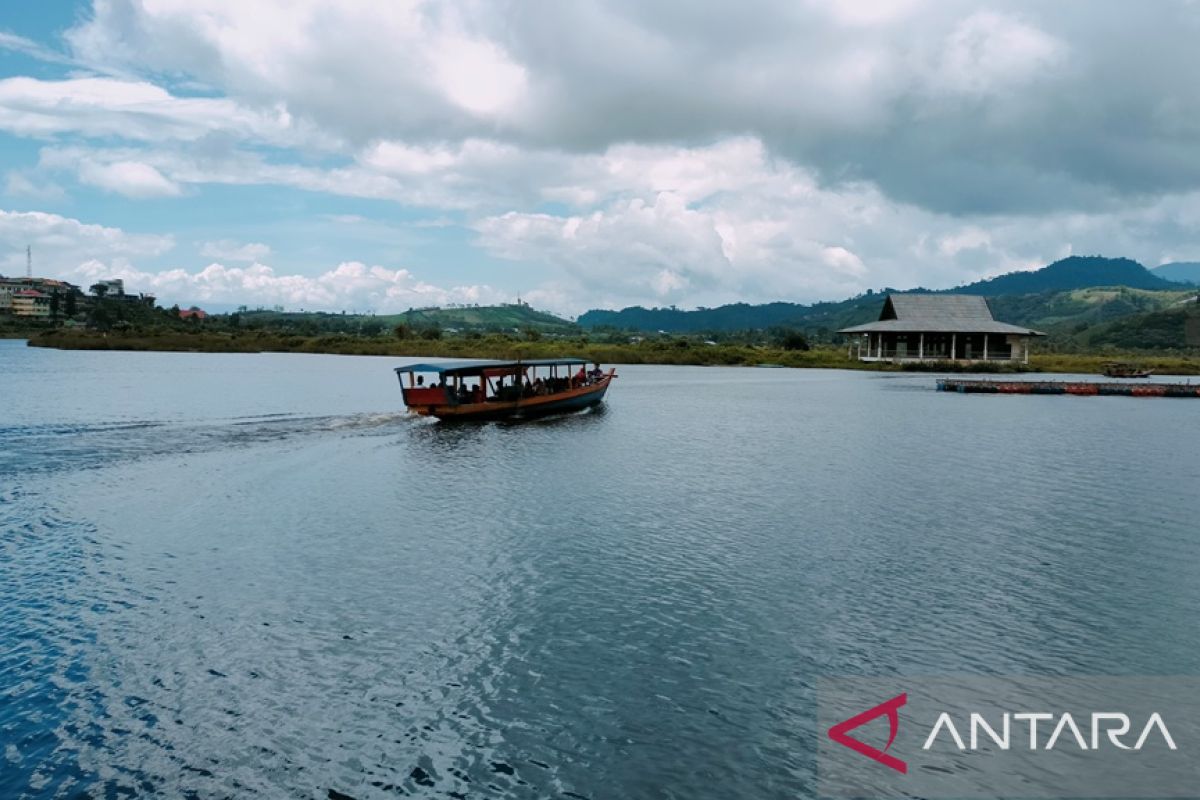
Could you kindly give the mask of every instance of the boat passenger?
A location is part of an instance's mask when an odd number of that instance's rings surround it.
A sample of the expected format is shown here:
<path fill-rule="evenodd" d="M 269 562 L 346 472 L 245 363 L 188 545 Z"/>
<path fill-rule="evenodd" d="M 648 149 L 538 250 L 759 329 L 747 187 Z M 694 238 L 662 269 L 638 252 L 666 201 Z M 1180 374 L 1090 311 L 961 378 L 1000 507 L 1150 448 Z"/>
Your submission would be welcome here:
<path fill-rule="evenodd" d="M 593 370 L 588 374 L 593 382 L 597 382 L 602 378 L 604 374 L 601 368 L 599 363 L 595 363 Z"/>
<path fill-rule="evenodd" d="M 587 377 L 585 367 L 581 366 L 574 377 L 574 386 L 581 386 L 585 384 Z"/>
<path fill-rule="evenodd" d="M 416 379 L 416 386 L 420 387 L 424 387 L 424 376 L 418 375 Z"/>

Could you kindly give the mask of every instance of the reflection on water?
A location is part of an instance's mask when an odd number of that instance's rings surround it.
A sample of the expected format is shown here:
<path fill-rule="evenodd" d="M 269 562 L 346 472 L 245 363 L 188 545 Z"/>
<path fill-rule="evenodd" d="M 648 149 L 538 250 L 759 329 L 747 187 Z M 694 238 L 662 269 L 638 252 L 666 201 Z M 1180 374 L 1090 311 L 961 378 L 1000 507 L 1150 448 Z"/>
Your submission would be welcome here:
<path fill-rule="evenodd" d="M 4 416 L 0 457 L 0 684 L 1 796 L 322 797 L 802 797 L 814 794 L 814 685 L 818 675 L 923 673 L 1192 674 L 1200 651 L 1197 519 L 1200 464 L 1194 404 L 1159 400 L 937 395 L 930 376 L 774 370 L 626 367 L 604 406 L 584 414 L 525 423 L 447 426 L 402 415 L 389 358 L 54 353 L 0 343 Z"/>

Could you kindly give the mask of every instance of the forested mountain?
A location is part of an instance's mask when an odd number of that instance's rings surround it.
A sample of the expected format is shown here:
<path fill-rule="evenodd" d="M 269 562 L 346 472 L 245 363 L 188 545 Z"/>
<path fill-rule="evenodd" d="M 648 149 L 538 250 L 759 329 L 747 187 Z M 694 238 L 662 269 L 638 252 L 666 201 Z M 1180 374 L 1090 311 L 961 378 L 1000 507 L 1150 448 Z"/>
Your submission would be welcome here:
<path fill-rule="evenodd" d="M 644 308 L 639 306 L 626 308 L 620 311 L 592 310 L 579 317 L 578 322 L 584 328 L 611 327 L 624 330 L 649 331 L 661 331 L 671 333 L 765 329 L 772 326 L 793 324 L 802 319 L 806 320 L 827 318 L 832 324 L 841 320 L 846 309 L 854 310 L 860 302 L 863 308 L 873 308 L 876 314 L 883 299 L 882 295 L 865 295 L 852 300 L 808 305 L 784 302 L 777 302 L 761 305 L 741 303 L 687 311 L 674 308 Z"/>
<path fill-rule="evenodd" d="M 1038 293 L 1095 287 L 1122 286 L 1140 289 L 1179 289 L 1171 281 L 1156 275 L 1137 262 L 1126 258 L 1108 258 L 1097 256 L 1071 256 L 1034 271 L 1014 272 L 958 287 L 949 291 L 988 296 Z"/>

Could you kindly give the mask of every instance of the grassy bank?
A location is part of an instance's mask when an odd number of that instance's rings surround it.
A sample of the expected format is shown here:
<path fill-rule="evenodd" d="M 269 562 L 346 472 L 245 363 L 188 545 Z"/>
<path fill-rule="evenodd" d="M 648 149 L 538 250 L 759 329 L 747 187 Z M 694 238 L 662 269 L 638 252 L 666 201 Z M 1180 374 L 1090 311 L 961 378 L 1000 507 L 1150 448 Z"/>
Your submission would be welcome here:
<path fill-rule="evenodd" d="M 1094 354 L 1031 354 L 1031 366 L 1036 366 L 1038 371 L 1054 373 L 1102 374 L 1105 363 L 1116 361 L 1134 363 L 1162 375 L 1200 375 L 1200 357 L 1192 357 L 1172 355 L 1158 355 L 1142 353 Z"/>
<path fill-rule="evenodd" d="M 645 341 L 635 344 L 609 344 L 588 342 L 585 338 L 524 342 L 501 336 L 484 336 L 476 338 L 402 339 L 339 334 L 308 336 L 256 331 L 234 332 L 150 330 L 145 332 L 101 333 L 79 329 L 58 329 L 35 334 L 28 343 L 32 346 L 87 350 L 125 350 L 244 353 L 285 352 L 437 358 L 525 359 L 576 356 L 606 364 L 653 364 L 747 366 L 770 365 L 787 367 L 857 369 L 896 371 L 915 368 L 884 364 L 864 364 L 850 357 L 844 347 L 820 346 L 806 351 L 732 344 L 707 345 L 685 340 Z M 1106 361 L 1121 359 L 1138 362 L 1162 374 L 1200 375 L 1200 359 L 1177 356 L 1058 354 L 1034 354 L 1028 371 L 1070 373 L 1100 373 Z M 960 367 L 948 364 L 927 364 L 914 367 L 922 371 L 1003 371 L 999 364 Z"/>
<path fill-rule="evenodd" d="M 473 338 L 405 339 L 383 336 L 370 337 L 340 334 L 308 336 L 256 331 L 242 333 L 161 331 L 101 333 L 79 329 L 61 329 L 38 334 L 29 340 L 31 346 L 89 350 L 134 350 L 204 352 L 294 352 L 409 357 L 506 359 L 547 358 L 570 355 L 610 364 L 756 365 L 765 363 L 798 367 L 852 367 L 843 348 L 821 348 L 805 351 L 728 344 L 706 345 L 684 341 L 646 342 L 635 344 L 610 344 L 589 342 L 584 338 L 534 341 L 517 341 L 510 337 L 492 335 Z"/>

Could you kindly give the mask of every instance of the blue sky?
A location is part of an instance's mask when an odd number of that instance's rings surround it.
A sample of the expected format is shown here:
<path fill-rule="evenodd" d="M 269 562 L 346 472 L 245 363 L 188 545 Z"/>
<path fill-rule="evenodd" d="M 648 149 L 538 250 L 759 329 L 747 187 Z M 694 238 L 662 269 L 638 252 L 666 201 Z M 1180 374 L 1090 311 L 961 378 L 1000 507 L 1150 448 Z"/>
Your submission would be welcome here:
<path fill-rule="evenodd" d="M 318 0 L 99 0 L 9 4 L 0 28 L 0 272 L 20 273 L 25 243 L 33 244 L 37 271 L 79 282 L 115 276 L 168 302 L 390 312 L 421 305 L 509 301 L 520 295 L 549 310 L 573 315 L 591 307 L 835 299 L 883 286 L 949 286 L 1079 253 L 1129 256 L 1150 264 L 1198 258 L 1195 235 L 1200 227 L 1200 90 L 1195 83 L 1200 7 L 1183 1 L 1136 9 L 1125 3 L 840 2 L 720 4 L 481 4 L 476 2 L 349 4 Z"/>
<path fill-rule="evenodd" d="M 344 262 L 401 265 L 415 272 L 438 276 L 442 283 L 470 285 L 483 283 L 495 273 L 512 267 L 469 245 L 473 234 L 463 226 L 462 213 L 410 206 L 394 201 L 354 197 L 268 185 L 193 184 L 176 196 L 150 197 L 94 186 L 59 172 L 38 169 L 41 149 L 72 143 L 121 142 L 121 136 L 94 138 L 69 134 L 49 138 L 0 133 L 0 169 L 33 183 L 37 190 L 9 186 L 4 203 L 6 210 L 43 212 L 137 234 L 172 236 L 172 248 L 139 253 L 132 275 L 180 268 L 194 271 L 214 263 L 212 252 L 260 243 L 269 248 L 269 261 L 279 272 L 316 276 Z M 0 74 L 6 77 L 26 76 L 53 82 L 92 72 L 68 61 L 72 51 L 63 34 L 87 19 L 91 4 L 72 2 L 38 2 L 6 8 L 2 30 L 63 57 L 63 64 L 23 52 L 20 44 L 0 51 Z M 53 237 L 35 252 L 38 273 L 69 274 L 76 265 L 58 258 Z M 178 96 L 220 94 L 187 84 L 185 77 L 159 75 L 156 81 Z M 215 302 L 203 292 L 180 286 L 183 293 L 162 298 L 167 302 Z M 527 279 L 534 286 L 540 270 L 521 270 L 526 277 L 499 281 L 518 293 Z M 279 295 L 256 296 L 247 290 L 244 301 L 252 304 L 293 300 Z M 13 266 L 17 252 L 5 258 L 3 271 L 15 273 L 24 263 Z M 290 153 L 267 147 L 260 149 L 270 157 L 286 160 Z M 226 295 L 215 306 L 229 306 L 239 295 Z M 349 298 L 377 311 L 369 297 Z M 498 289 L 484 300 L 505 299 L 505 290 Z M 125 268 L 119 265 L 109 270 L 120 274 Z"/>

